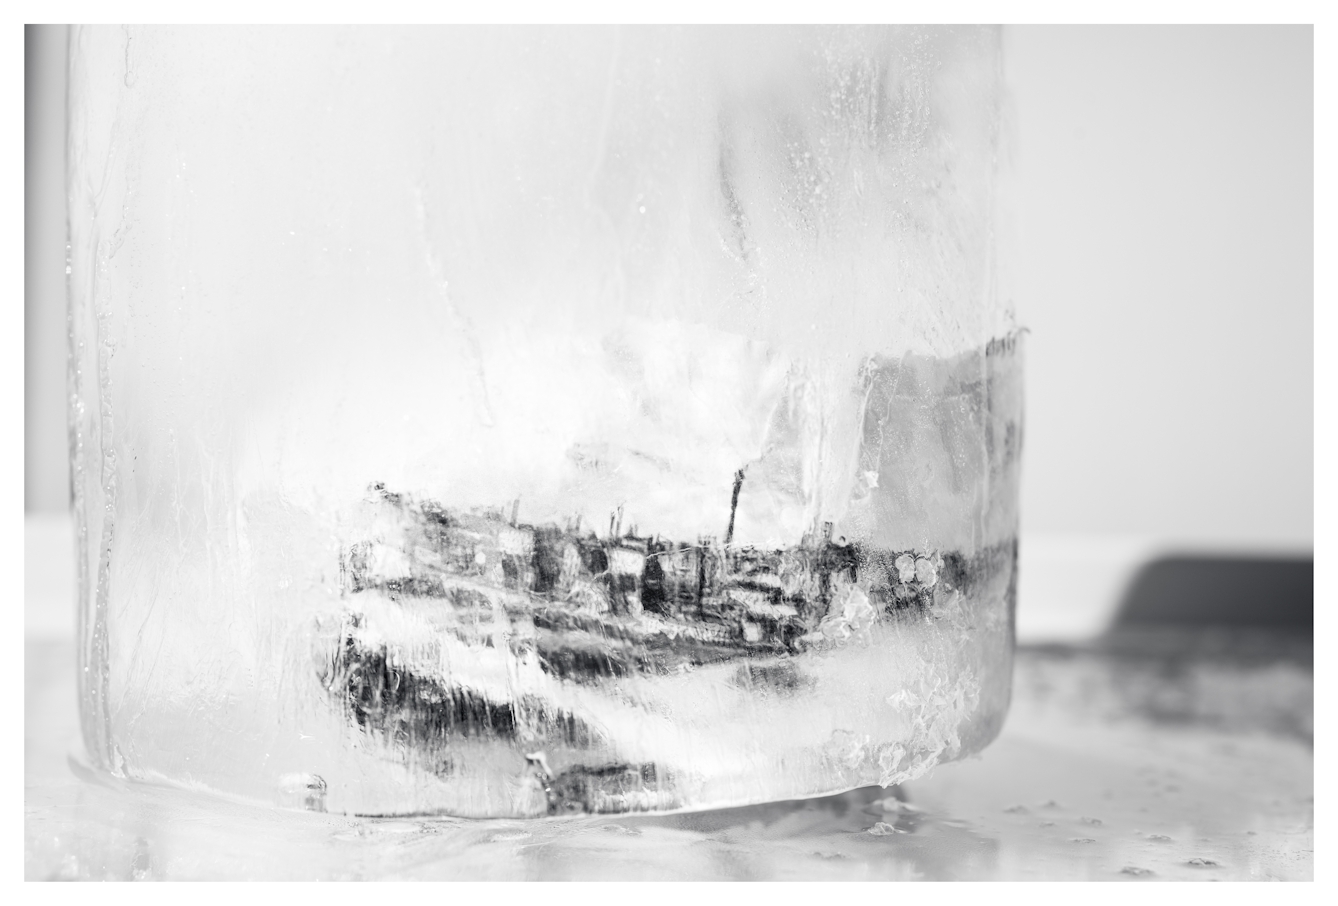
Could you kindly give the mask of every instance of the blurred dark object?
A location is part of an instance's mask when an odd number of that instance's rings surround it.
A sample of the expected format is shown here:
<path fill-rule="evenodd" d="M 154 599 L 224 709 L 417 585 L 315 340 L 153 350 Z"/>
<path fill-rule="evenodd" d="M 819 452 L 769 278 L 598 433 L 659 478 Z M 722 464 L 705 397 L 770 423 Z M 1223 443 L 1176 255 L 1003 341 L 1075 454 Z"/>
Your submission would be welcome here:
<path fill-rule="evenodd" d="M 1131 720 L 1149 721 L 1158 726 L 1195 727 L 1230 733 L 1262 732 L 1313 746 L 1313 558 L 1166 556 L 1149 562 L 1132 578 L 1112 626 L 1101 636 L 1078 645 L 1020 646 L 1016 680 L 1019 698 L 1071 717 L 1080 713 L 1112 725 Z"/>
<path fill-rule="evenodd" d="M 1115 622 L 1116 631 L 1126 628 L 1181 625 L 1270 629 L 1313 636 L 1313 558 L 1167 556 L 1148 563 L 1135 576 L 1125 594 Z"/>

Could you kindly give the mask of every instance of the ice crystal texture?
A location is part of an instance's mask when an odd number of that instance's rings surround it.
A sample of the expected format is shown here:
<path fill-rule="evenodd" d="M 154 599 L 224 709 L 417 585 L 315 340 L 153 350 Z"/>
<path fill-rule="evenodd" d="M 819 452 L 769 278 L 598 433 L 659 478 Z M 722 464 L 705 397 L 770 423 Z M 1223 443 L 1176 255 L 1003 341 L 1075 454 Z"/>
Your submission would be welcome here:
<path fill-rule="evenodd" d="M 81 549 L 82 707 L 89 754 L 108 770 L 304 807 L 353 812 L 518 816 L 712 807 L 895 783 L 980 748 L 997 732 L 1009 698 L 1021 423 L 1020 348 L 994 263 L 999 35 L 989 28 L 198 28 L 76 29 L 70 70 L 71 438 Z"/>

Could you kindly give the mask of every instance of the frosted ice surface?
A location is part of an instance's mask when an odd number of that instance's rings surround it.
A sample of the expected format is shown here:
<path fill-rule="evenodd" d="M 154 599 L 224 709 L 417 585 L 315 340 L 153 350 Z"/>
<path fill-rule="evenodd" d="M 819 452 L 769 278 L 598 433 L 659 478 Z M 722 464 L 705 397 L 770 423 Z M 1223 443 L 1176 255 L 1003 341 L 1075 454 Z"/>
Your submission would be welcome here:
<path fill-rule="evenodd" d="M 981 746 L 997 731 L 1008 697 L 1021 415 L 1020 364 L 1010 309 L 997 295 L 993 247 L 999 39 L 992 29 L 333 29 L 78 29 L 73 44 L 71 143 L 72 435 L 82 547 L 86 733 L 94 756 L 113 770 L 330 810 L 508 815 L 699 808 L 898 782 Z"/>

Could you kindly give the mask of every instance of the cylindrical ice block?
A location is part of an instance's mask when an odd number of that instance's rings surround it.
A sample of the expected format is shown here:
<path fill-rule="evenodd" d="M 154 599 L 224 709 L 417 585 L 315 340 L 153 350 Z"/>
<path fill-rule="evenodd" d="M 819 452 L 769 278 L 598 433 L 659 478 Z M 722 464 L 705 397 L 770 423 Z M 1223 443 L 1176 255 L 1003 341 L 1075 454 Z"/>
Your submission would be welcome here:
<path fill-rule="evenodd" d="M 80 550 L 81 706 L 88 756 L 107 771 L 300 807 L 364 814 L 541 815 L 710 808 L 900 782 L 985 746 L 1002 723 L 1010 691 L 1021 417 L 1020 354 L 1010 309 L 997 287 L 994 232 L 1001 88 L 998 31 L 972 28 L 146 28 L 77 28 L 72 35 L 69 150 L 71 447 Z"/>

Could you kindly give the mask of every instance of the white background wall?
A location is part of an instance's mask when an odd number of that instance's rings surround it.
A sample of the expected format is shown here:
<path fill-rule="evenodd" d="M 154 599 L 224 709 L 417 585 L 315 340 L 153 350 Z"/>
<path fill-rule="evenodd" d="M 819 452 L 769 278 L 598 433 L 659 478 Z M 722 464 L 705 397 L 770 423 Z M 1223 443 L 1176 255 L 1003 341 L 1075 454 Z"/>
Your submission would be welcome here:
<path fill-rule="evenodd" d="M 1112 603 L 1133 564 L 1166 548 L 1310 552 L 1313 534 L 1313 31 L 1309 27 L 1013 27 L 1006 31 L 1006 60 L 1015 130 L 1009 154 L 1015 175 L 1016 230 L 1006 247 L 1019 318 L 1028 327 L 1021 635 L 1076 633 Z M 63 28 L 42 28 L 30 34 L 27 49 L 25 327 L 25 502 L 29 512 L 63 512 L 68 500 L 64 418 Z"/>
<path fill-rule="evenodd" d="M 1028 533 L 1135 533 L 1173 544 L 1311 549 L 1313 520 L 1313 37 L 1309 27 L 1029 27 L 1008 30 L 1006 58 L 1016 117 L 1017 227 L 1014 286 L 1021 320 L 1029 327 L 1023 526 Z"/>

